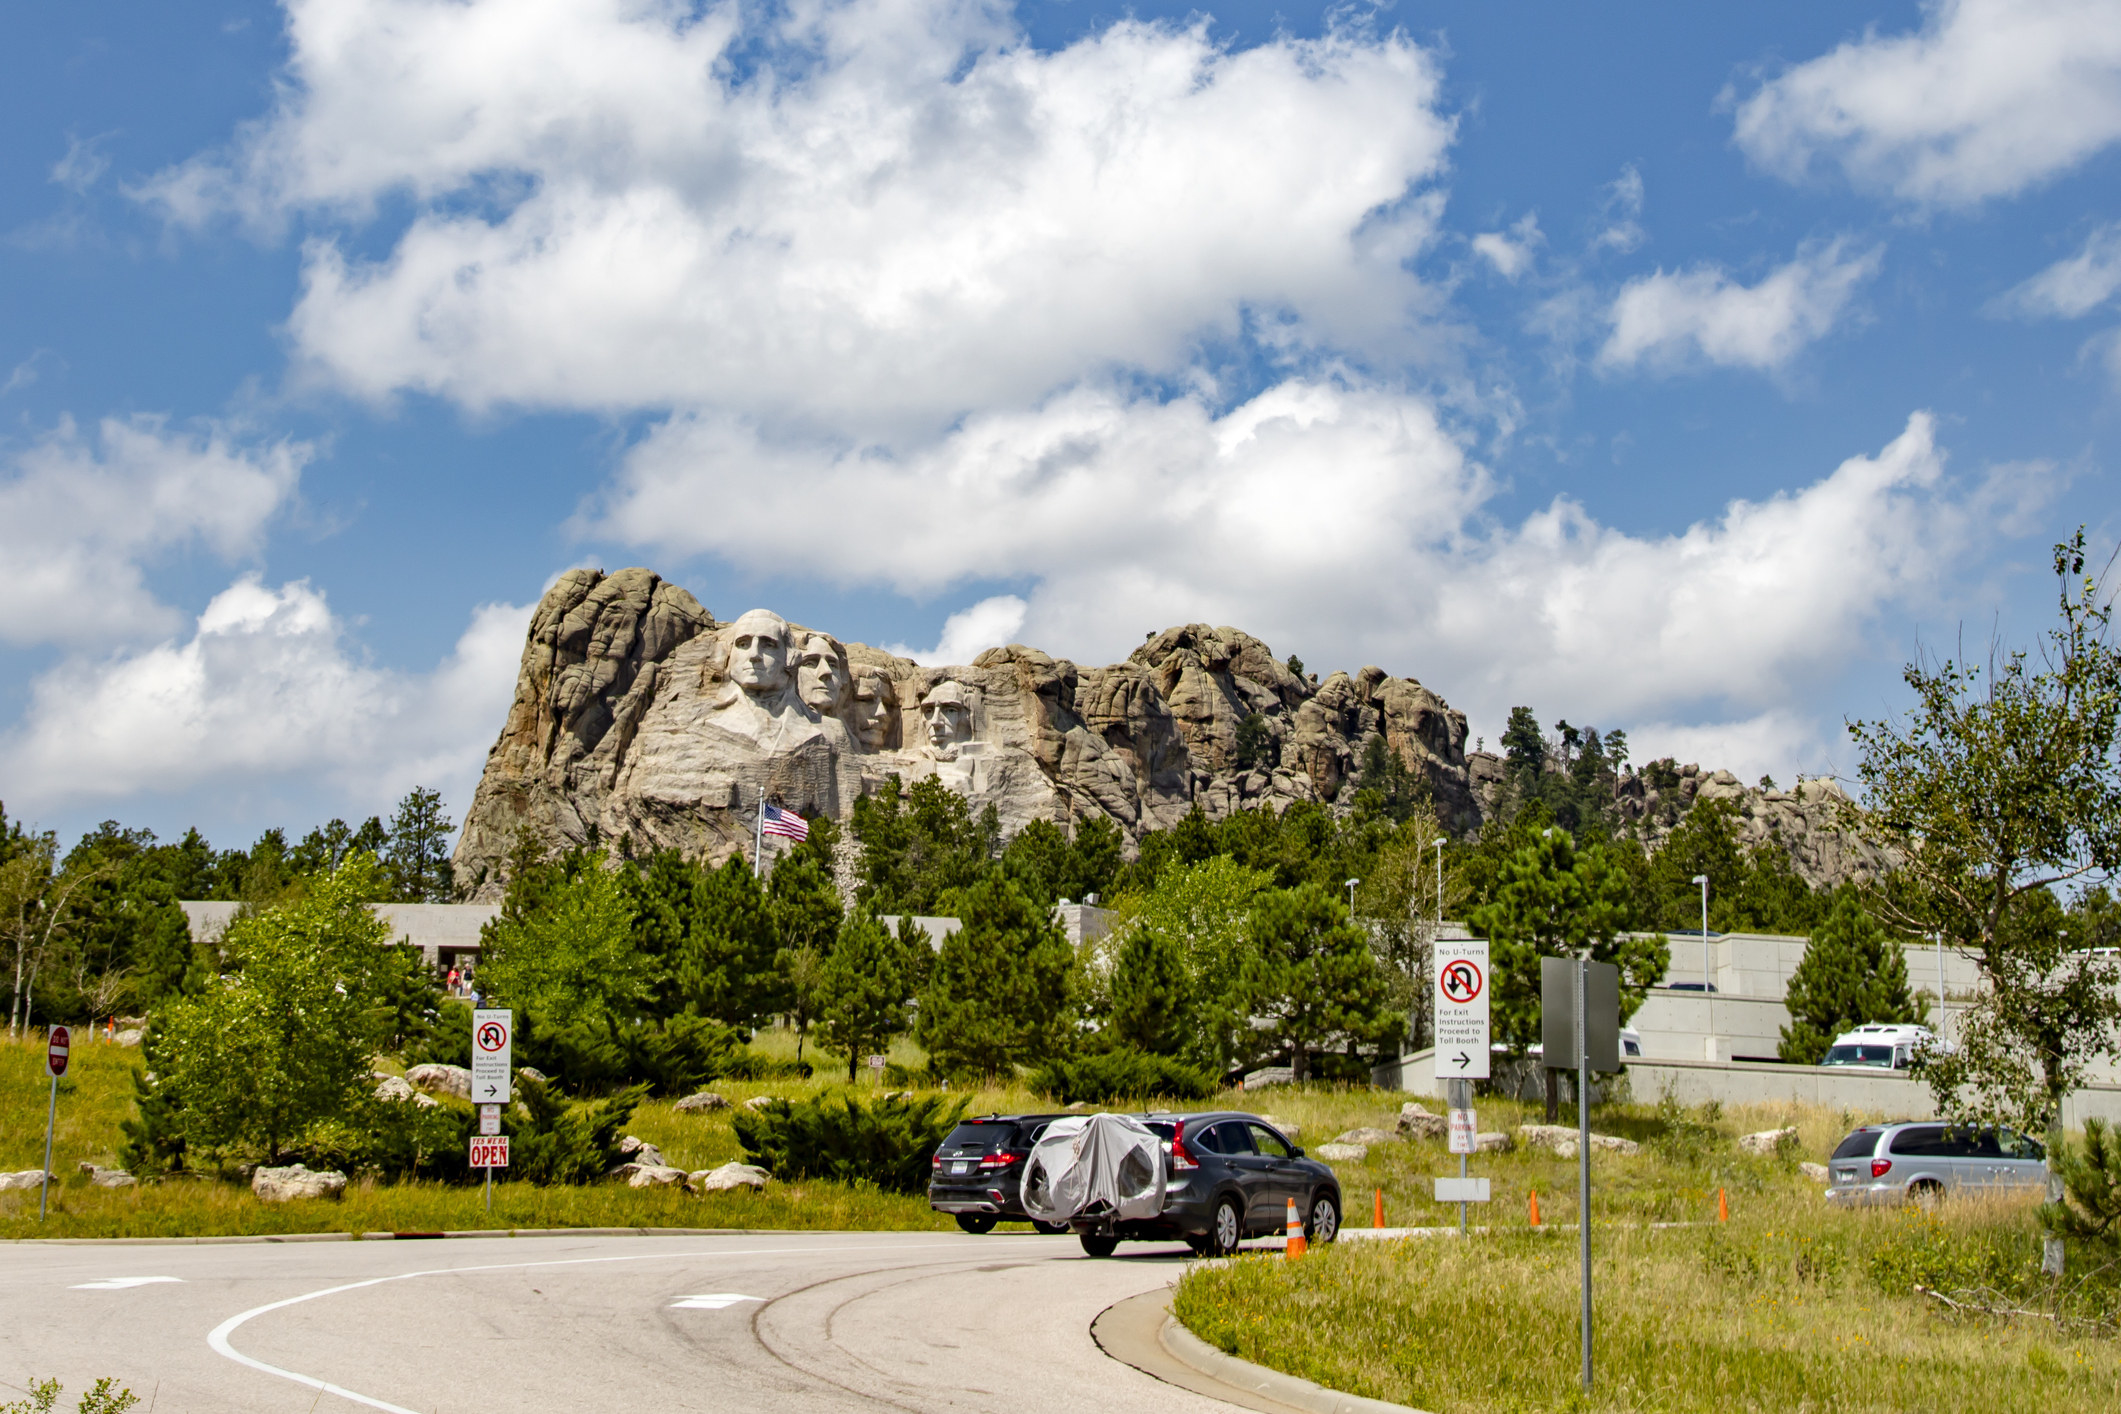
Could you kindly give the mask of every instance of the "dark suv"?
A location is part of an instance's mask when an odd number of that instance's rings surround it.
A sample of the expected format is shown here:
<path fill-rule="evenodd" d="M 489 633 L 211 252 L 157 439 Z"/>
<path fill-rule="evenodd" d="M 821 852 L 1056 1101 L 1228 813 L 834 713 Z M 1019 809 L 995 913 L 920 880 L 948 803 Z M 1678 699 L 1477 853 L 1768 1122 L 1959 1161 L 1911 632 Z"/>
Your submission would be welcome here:
<path fill-rule="evenodd" d="M 1168 1166 L 1165 1206 L 1157 1219 L 1119 1222 L 1094 1217 L 1078 1218 L 1070 1225 L 1090 1256 L 1110 1256 L 1121 1240 L 1183 1241 L 1201 1255 L 1222 1256 L 1233 1252 L 1244 1238 L 1285 1232 L 1290 1203 L 1302 1217 L 1307 1242 L 1330 1243 L 1338 1236 L 1343 1208 L 1338 1182 L 1329 1167 L 1309 1159 L 1281 1133 L 1256 1115 L 1240 1112 L 1207 1112 L 1194 1114 L 1154 1113 L 1137 1117 L 1164 1140 Z"/>
<path fill-rule="evenodd" d="M 974 1234 L 988 1233 L 1001 1221 L 1032 1221 L 1021 1204 L 1020 1186 L 1026 1159 L 1047 1126 L 1061 1114 L 989 1115 L 962 1121 L 939 1145 L 932 1161 L 929 1195 L 932 1210 L 952 1213 L 961 1229 Z M 1066 1228 L 1033 1221 L 1038 1230 L 1052 1235 Z"/>

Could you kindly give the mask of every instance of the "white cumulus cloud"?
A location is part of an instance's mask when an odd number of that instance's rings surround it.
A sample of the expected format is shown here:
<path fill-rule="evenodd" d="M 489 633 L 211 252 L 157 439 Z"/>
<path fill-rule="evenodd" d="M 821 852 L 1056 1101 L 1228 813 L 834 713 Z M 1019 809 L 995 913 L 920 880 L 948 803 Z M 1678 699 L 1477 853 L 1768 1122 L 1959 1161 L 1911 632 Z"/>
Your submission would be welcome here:
<path fill-rule="evenodd" d="M 1642 366 L 1672 370 L 1703 362 L 1719 366 L 1771 370 L 1781 368 L 1807 345 L 1826 335 L 1846 310 L 1857 288 L 1876 273 L 1882 256 L 1878 249 L 1847 255 L 1845 243 L 1837 240 L 1812 248 L 1749 287 L 1736 281 L 1718 266 L 1704 265 L 1678 272 L 1659 272 L 1629 282 L 1614 300 L 1606 316 L 1611 330 L 1596 359 L 1608 371 Z"/>
<path fill-rule="evenodd" d="M 2091 312 L 2121 291 L 2121 221 L 2094 229 L 2078 253 L 2058 261 L 1997 299 L 1991 312 L 2026 316 L 2073 319 Z"/>
<path fill-rule="evenodd" d="M 161 174 L 142 191 L 180 221 L 233 212 L 266 223 L 306 210 L 358 223 L 384 197 L 409 197 L 416 214 L 381 259 L 365 260 L 328 234 L 311 241 L 290 329 L 298 355 L 315 375 L 362 396 L 424 390 L 470 405 L 738 408 L 753 416 L 850 431 L 941 427 L 967 409 L 1029 401 L 1101 367 L 1182 368 L 1199 337 L 1235 335 L 1252 309 L 1335 345 L 1392 346 L 1429 299 L 1405 265 L 1433 236 L 1440 199 L 1423 187 L 1441 171 L 1453 124 L 1438 112 L 1438 71 L 1430 55 L 1401 36 L 1348 27 L 1232 51 L 1194 25 L 1118 21 L 1052 53 L 1025 43 L 1005 6 L 964 0 L 852 0 L 781 8 L 596 0 L 289 0 L 289 76 L 279 105 L 232 146 Z"/>
<path fill-rule="evenodd" d="M 1536 213 L 1529 213 L 1504 232 L 1489 232 L 1476 235 L 1470 243 L 1474 252 L 1484 258 L 1504 278 L 1513 282 L 1529 269 L 1536 257 L 1537 248 L 1544 243 L 1544 237 L 1539 228 Z"/>
<path fill-rule="evenodd" d="M 26 713 L 5 741 L 10 807 L 47 810 L 99 799 L 181 791 L 209 784 L 240 791 L 274 779 L 329 780 L 366 808 L 381 809 L 415 783 L 437 787 L 459 808 L 464 803 L 509 703 L 530 607 L 494 604 L 479 607 L 449 657 L 427 674 L 407 674 L 374 667 L 351 646 L 323 594 L 303 580 L 272 588 L 247 575 L 214 597 L 186 634 L 146 648 L 68 658 L 33 681 Z"/>
<path fill-rule="evenodd" d="M 103 643 L 156 637 L 182 623 L 180 614 L 156 598 L 145 582 L 144 564 L 195 544 L 228 561 L 256 552 L 267 525 L 293 494 L 314 446 L 293 440 L 244 444 L 228 427 L 211 424 L 196 430 L 174 429 L 161 417 L 107 418 L 86 434 L 70 420 L 26 445 L 0 453 L 0 594 L 0 641 L 16 645 Z"/>
<path fill-rule="evenodd" d="M 1880 620 L 1936 603 L 2008 509 L 1975 502 L 2031 493 L 2038 476 L 1960 493 L 1946 484 L 1931 417 L 1920 413 L 1886 446 L 1763 501 L 1733 501 L 1719 517 L 1668 536 L 1633 535 L 1599 524 L 1582 506 L 1563 498 L 1512 524 L 1494 519 L 1495 486 L 1420 396 L 1352 382 L 1292 380 L 1220 414 L 1193 396 L 1162 400 L 1084 386 L 1025 411 L 980 415 L 917 454 L 896 456 L 777 441 L 728 418 L 671 420 L 634 450 L 600 513 L 599 532 L 671 554 L 708 552 L 763 569 L 800 543 L 814 574 L 926 595 L 997 576 L 1031 579 L 1023 620 L 1009 635 L 1085 662 L 1116 661 L 1152 630 L 1189 619 L 1238 625 L 1317 664 L 1381 665 L 1434 682 L 1481 721 L 1498 721 L 1516 702 L 1553 702 L 1604 726 L 1689 717 L 1738 720 L 1793 709 L 1873 648 Z"/>
<path fill-rule="evenodd" d="M 1785 71 L 1736 106 L 1735 136 L 1743 151 L 1768 170 L 1795 182 L 1820 162 L 1836 164 L 1856 188 L 1923 205 L 1962 206 L 2016 194 L 2061 174 L 2121 139 L 2121 0 L 1931 0 L 1918 31 L 1888 35 L 1871 32 Z"/>
<path fill-rule="evenodd" d="M 1014 642 L 1028 614 L 1028 604 L 1016 595 L 991 596 L 947 617 L 936 647 L 922 651 L 900 643 L 885 645 L 887 651 L 913 659 L 923 665 L 942 666 L 970 664 L 982 651 Z"/>

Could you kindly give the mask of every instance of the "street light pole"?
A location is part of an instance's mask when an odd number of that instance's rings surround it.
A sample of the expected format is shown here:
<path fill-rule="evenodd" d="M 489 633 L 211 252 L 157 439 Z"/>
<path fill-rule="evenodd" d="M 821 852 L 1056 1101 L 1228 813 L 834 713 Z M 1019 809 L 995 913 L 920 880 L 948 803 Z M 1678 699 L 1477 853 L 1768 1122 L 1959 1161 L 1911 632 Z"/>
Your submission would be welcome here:
<path fill-rule="evenodd" d="M 1354 890 L 1360 879 L 1352 878 L 1345 881 L 1344 885 L 1347 889 L 1349 894 L 1349 909 L 1352 921 L 1354 913 Z"/>
<path fill-rule="evenodd" d="M 1708 1018 L 1706 1039 L 1712 1048 L 1714 1039 L 1713 1016 L 1713 984 L 1711 980 L 1711 959 L 1708 920 L 1708 900 L 1709 880 L 1707 874 L 1694 875 L 1691 881 L 1701 887 L 1701 933 L 1703 944 L 1703 992 Z"/>

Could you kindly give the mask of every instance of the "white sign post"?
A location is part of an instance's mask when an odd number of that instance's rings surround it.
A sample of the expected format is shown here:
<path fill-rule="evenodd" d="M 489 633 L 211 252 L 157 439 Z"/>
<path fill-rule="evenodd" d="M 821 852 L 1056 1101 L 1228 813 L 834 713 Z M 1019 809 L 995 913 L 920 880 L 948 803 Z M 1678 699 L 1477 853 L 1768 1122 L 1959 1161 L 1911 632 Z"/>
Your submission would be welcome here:
<path fill-rule="evenodd" d="M 472 1083 L 471 1099 L 476 1103 L 506 1104 L 511 1100 L 513 1027 L 511 1009 L 477 1009 L 473 1012 Z"/>
<path fill-rule="evenodd" d="M 480 1107 L 482 1137 L 472 1139 L 471 1165 L 486 1168 L 486 1210 L 491 1213 L 492 1168 L 507 1166 L 507 1138 L 497 1136 L 500 1105 L 510 1102 L 512 1086 L 512 1009 L 486 1008 L 473 1011 L 472 1098 Z M 492 1160 L 497 1151 L 498 1163 Z"/>
<path fill-rule="evenodd" d="M 1434 971 L 1433 1011 L 1435 1042 L 1433 1054 L 1436 1076 L 1446 1081 L 1450 1111 L 1450 1151 L 1460 1156 L 1458 1180 L 1437 1179 L 1437 1201 L 1459 1202 L 1462 1236 L 1468 1231 L 1468 1202 L 1488 1202 L 1488 1182 L 1467 1177 L 1467 1156 L 1473 1151 L 1475 1123 L 1471 1100 L 1472 1081 L 1491 1076 L 1491 1060 L 1489 943 L 1483 939 L 1437 939 L 1433 945 Z"/>

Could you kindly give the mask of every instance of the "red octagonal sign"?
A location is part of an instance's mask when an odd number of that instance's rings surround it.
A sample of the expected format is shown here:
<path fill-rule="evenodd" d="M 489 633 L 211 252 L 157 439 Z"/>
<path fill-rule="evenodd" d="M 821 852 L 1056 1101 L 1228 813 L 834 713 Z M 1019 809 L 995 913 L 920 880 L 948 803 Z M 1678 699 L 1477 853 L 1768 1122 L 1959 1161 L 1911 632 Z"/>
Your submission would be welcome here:
<path fill-rule="evenodd" d="M 47 1050 L 47 1072 L 52 1078 L 62 1077 L 67 1070 L 70 1045 L 70 1029 L 62 1025 L 56 1025 L 49 1028 Z"/>

